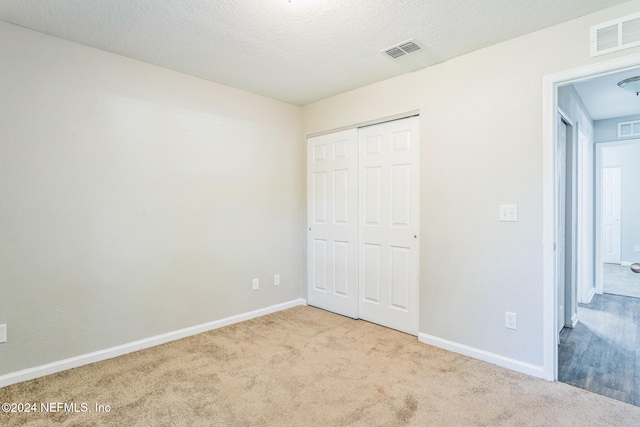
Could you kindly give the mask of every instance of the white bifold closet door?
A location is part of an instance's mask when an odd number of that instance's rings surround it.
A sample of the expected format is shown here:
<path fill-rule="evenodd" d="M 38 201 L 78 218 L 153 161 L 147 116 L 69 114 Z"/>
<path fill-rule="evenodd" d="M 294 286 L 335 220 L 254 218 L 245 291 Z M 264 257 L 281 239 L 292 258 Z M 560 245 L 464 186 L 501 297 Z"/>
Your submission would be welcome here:
<path fill-rule="evenodd" d="M 308 304 L 335 312 L 369 321 L 415 335 L 418 333 L 419 245 L 418 234 L 419 228 L 418 117 L 413 117 L 308 139 L 308 215 L 309 219 L 308 258 Z"/>

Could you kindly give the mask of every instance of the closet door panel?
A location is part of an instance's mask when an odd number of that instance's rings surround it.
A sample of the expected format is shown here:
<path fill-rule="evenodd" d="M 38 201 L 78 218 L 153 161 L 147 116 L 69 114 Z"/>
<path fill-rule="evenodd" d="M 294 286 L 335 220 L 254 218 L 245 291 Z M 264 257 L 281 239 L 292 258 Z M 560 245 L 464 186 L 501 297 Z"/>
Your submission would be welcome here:
<path fill-rule="evenodd" d="M 415 335 L 418 333 L 419 247 L 419 209 L 418 172 L 419 152 L 418 119 L 414 117 L 365 127 L 359 130 L 361 191 L 360 204 L 362 218 L 359 229 L 360 265 L 360 291 L 359 314 L 362 319 Z"/>
<path fill-rule="evenodd" d="M 308 284 L 308 304 L 354 318 L 358 318 L 358 218 L 357 129 L 345 131 L 311 138 L 307 140 L 308 212 L 308 243 L 307 252 Z"/>

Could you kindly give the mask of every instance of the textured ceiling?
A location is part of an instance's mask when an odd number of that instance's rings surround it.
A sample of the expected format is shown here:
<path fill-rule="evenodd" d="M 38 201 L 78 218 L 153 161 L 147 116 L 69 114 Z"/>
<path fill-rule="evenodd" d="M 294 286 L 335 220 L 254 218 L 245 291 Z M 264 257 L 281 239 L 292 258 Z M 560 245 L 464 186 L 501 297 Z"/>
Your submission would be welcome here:
<path fill-rule="evenodd" d="M 0 19 L 42 32 L 263 95 L 301 105 L 427 66 L 512 38 L 621 3 L 626 0 L 297 0 L 88 0 L 1 0 Z M 422 50 L 394 61 L 377 52 L 382 49 L 413 37 L 422 46 Z"/>

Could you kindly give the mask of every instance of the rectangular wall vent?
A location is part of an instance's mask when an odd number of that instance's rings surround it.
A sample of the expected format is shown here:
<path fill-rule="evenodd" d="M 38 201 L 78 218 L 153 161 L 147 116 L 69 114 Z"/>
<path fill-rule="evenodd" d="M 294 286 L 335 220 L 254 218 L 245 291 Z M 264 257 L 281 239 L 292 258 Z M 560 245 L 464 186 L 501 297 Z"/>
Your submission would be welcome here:
<path fill-rule="evenodd" d="M 626 122 L 618 122 L 618 138 L 629 137 L 640 136 L 640 121 L 630 121 Z"/>
<path fill-rule="evenodd" d="M 407 54 L 420 50 L 420 46 L 411 39 L 408 40 L 382 50 L 379 52 L 394 59 L 398 58 Z"/>
<path fill-rule="evenodd" d="M 613 20 L 591 27 L 591 57 L 609 53 L 637 46 L 640 46 L 640 13 L 635 14 Z"/>

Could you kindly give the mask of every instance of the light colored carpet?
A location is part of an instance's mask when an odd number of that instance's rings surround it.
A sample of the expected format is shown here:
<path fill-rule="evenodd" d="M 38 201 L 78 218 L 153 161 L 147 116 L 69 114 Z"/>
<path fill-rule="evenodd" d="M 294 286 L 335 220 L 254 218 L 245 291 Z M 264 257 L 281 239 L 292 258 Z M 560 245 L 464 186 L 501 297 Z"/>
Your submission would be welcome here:
<path fill-rule="evenodd" d="M 562 383 L 551 383 L 419 343 L 415 337 L 362 321 L 353 320 L 311 307 L 298 307 L 131 354 L 0 389 L 0 402 L 85 402 L 93 412 L 95 403 L 111 406 L 110 413 L 0 413 L 0 426 L 90 425 L 133 426 L 398 426 L 494 426 L 498 425 L 545 426 L 636 426 L 640 424 L 640 408 L 581 390 Z"/>

